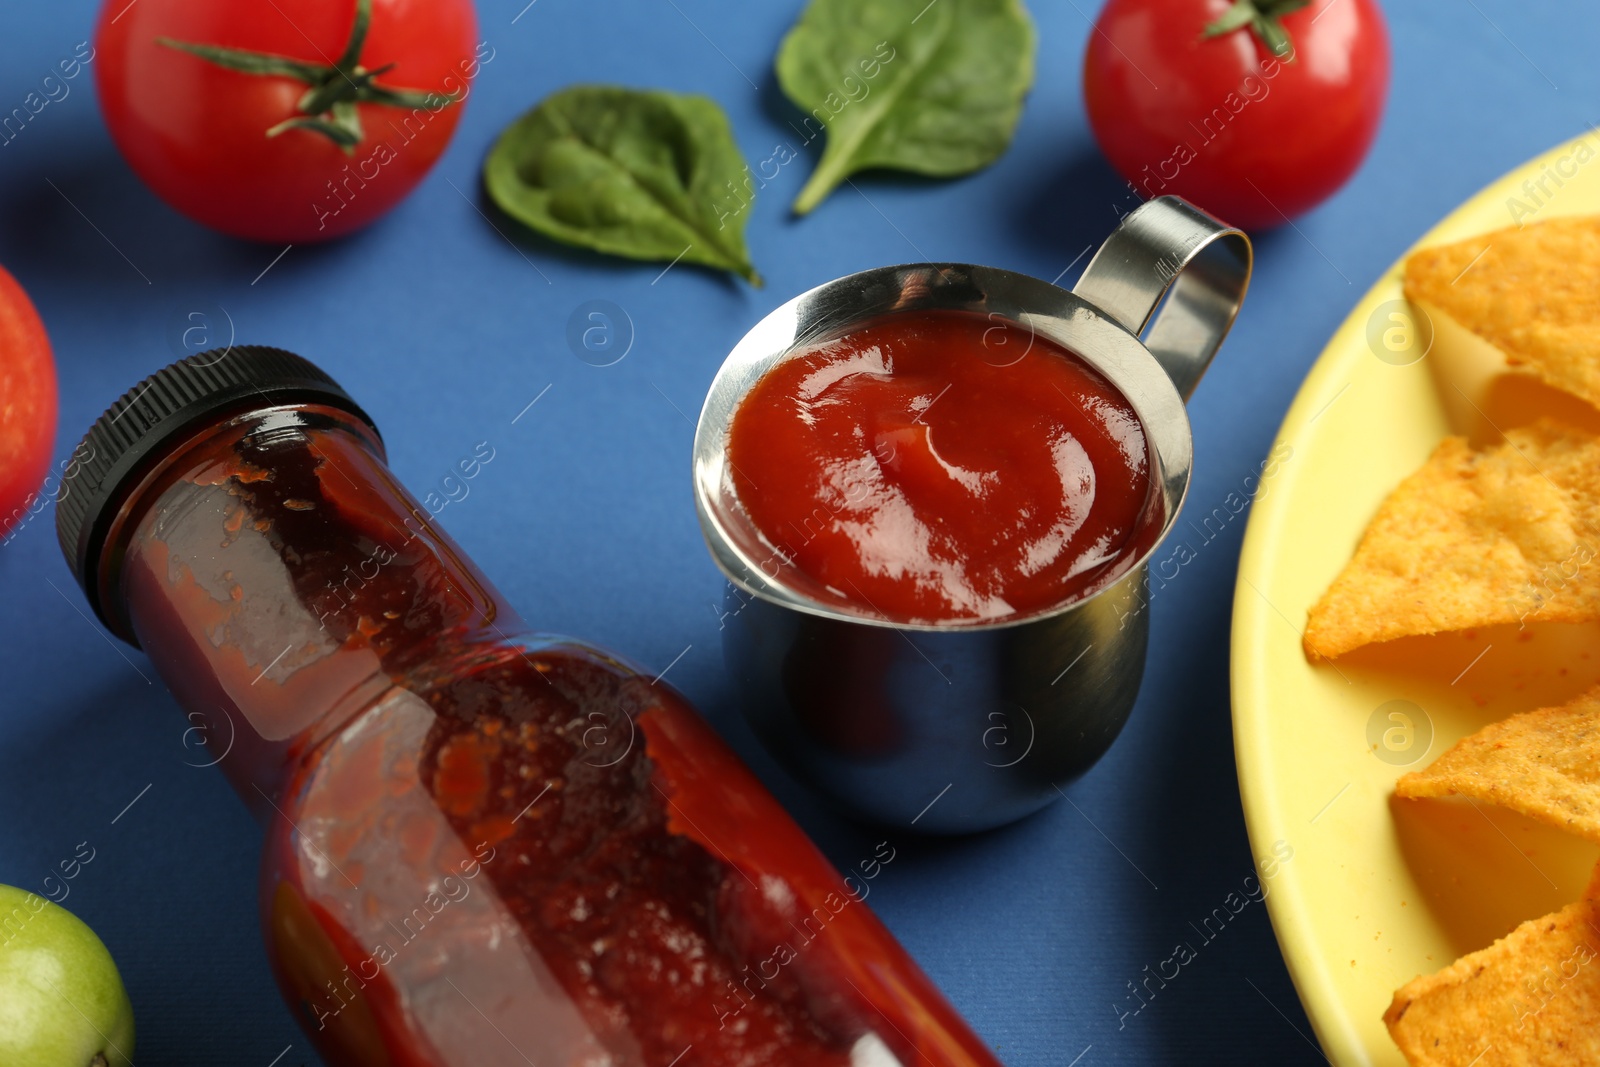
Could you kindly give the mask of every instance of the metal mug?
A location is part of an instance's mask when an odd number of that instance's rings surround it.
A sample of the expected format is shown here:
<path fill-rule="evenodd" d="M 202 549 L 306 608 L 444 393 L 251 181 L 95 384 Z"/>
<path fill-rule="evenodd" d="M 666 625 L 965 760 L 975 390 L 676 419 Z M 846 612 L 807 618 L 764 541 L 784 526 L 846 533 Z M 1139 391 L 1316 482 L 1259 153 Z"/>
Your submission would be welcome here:
<path fill-rule="evenodd" d="M 697 425 L 693 458 L 696 507 L 711 554 L 731 584 L 722 617 L 725 663 L 740 687 L 744 712 L 768 750 L 799 779 L 854 815 L 883 824 L 932 833 L 962 833 L 1000 826 L 1042 808 L 1109 748 L 1134 706 L 1146 657 L 1148 618 L 1142 595 L 1148 558 L 1177 518 L 1190 478 L 1193 441 L 1184 405 L 1232 324 L 1248 285 L 1253 253 L 1247 237 L 1176 197 L 1160 197 L 1129 213 L 1098 251 L 1072 291 L 1004 270 L 960 264 L 916 264 L 863 271 L 819 286 L 772 311 L 734 347 L 713 381 Z M 744 395 L 767 370 L 791 353 L 838 338 L 872 319 L 928 309 L 959 309 L 1019 324 L 1075 353 L 1118 388 L 1139 416 L 1150 446 L 1152 484 L 1144 539 L 1127 547 L 1135 562 L 1109 585 L 1063 604 L 998 620 L 903 624 L 813 598 L 740 507 L 729 476 L 726 448 L 731 419 Z"/>

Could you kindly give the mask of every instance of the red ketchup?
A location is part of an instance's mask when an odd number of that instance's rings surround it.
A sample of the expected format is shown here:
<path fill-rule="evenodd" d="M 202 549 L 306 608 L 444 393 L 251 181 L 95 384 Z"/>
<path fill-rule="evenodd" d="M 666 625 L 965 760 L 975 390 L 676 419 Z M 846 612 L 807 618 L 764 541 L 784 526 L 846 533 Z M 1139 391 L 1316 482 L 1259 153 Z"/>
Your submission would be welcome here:
<path fill-rule="evenodd" d="M 889 315 L 835 340 L 786 357 L 759 379 L 734 412 L 727 451 L 737 498 L 778 558 L 793 565 L 814 597 L 899 622 L 994 620 L 1044 609 L 1100 588 L 1127 570 L 1129 543 L 1145 519 L 1151 489 L 1147 441 L 1137 414 L 1117 389 L 1075 355 L 1025 327 L 968 313 L 939 311 Z"/>
<path fill-rule="evenodd" d="M 88 552 L 84 586 L 112 629 L 138 640 L 268 830 L 260 892 L 266 941 L 280 988 L 329 1064 L 458 1067 L 531 1063 L 544 1067 L 995 1066 L 999 1064 L 864 904 L 865 882 L 841 876 L 680 695 L 604 651 L 569 639 L 535 636 L 386 467 L 380 439 L 352 403 L 270 402 L 262 395 L 172 434 L 106 497 L 103 547 Z M 134 391 L 107 414 L 126 415 L 142 403 Z M 887 843 L 869 863 L 874 876 L 894 854 Z M 160 414 L 124 420 L 128 427 L 162 423 Z M 267 350 L 234 350 L 245 361 Z"/>

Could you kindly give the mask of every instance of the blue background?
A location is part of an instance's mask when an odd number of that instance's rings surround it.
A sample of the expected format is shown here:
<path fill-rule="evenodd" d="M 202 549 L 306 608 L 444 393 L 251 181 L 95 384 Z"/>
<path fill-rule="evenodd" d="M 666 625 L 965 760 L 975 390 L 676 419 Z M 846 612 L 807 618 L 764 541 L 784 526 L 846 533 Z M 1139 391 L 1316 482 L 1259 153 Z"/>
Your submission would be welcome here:
<path fill-rule="evenodd" d="M 1099 159 L 1083 119 L 1078 76 L 1092 0 L 1035 0 L 1040 72 L 1010 152 L 984 173 L 948 183 L 866 176 L 799 221 L 787 213 L 812 158 L 786 166 L 752 209 L 748 245 L 768 284 L 762 291 L 700 270 L 603 259 L 530 240 L 514 247 L 479 217 L 477 169 L 497 130 L 549 91 L 580 80 L 705 92 L 723 103 L 749 161 L 794 138 L 770 69 L 775 47 L 802 5 L 721 0 L 540 0 L 512 24 L 524 0 L 479 0 L 482 35 L 493 47 L 447 155 L 411 197 L 372 229 L 328 247 L 296 246 L 252 285 L 280 249 L 223 239 L 167 210 L 127 169 L 106 137 L 87 72 L 0 151 L 0 259 L 33 295 L 55 344 L 62 394 L 58 459 L 110 400 L 174 356 L 170 325 L 193 309 L 226 308 L 242 341 L 282 345 L 321 362 L 377 417 L 399 476 L 421 494 L 485 439 L 497 457 L 440 520 L 537 627 L 589 637 L 669 675 L 748 758 L 843 868 L 865 859 L 881 836 L 825 813 L 764 757 L 740 722 L 719 659 L 717 606 L 723 584 L 700 542 L 688 484 L 691 420 L 724 353 L 772 305 L 857 268 L 921 259 L 972 260 L 1055 279 L 1129 207 L 1122 184 Z M 899 855 L 874 884 L 872 904 L 1008 1064 L 1218 1063 L 1319 1061 L 1261 905 L 1251 904 L 1137 1016 L 1127 988 L 1253 872 L 1235 784 L 1228 707 L 1228 629 L 1241 517 L 1155 598 L 1152 660 L 1134 719 L 1110 755 L 1046 812 L 1009 829 L 955 842 L 894 841 Z M 138 1062 L 179 1065 L 319 1063 L 271 985 L 254 910 L 260 830 L 185 735 L 187 723 L 139 653 L 116 644 L 91 620 L 58 552 L 48 511 L 0 549 L 0 881 L 33 889 L 85 839 L 97 852 L 64 901 L 100 933 L 120 964 L 138 1014 Z M 1197 458 L 1190 507 L 1208 511 L 1254 472 L 1301 377 L 1360 291 L 1430 224 L 1488 180 L 1600 118 L 1600 68 L 1592 58 L 1600 14 L 1556 2 L 1390 3 L 1395 72 L 1388 115 L 1367 165 L 1334 199 L 1289 228 L 1259 237 L 1256 281 L 1238 327 L 1191 403 Z M 92 2 L 55 0 L 0 12 L 0 110 L 10 110 L 92 29 Z M 587 366 L 567 347 L 566 322 L 578 305 L 598 298 L 624 308 L 636 334 L 629 356 L 610 368 Z"/>

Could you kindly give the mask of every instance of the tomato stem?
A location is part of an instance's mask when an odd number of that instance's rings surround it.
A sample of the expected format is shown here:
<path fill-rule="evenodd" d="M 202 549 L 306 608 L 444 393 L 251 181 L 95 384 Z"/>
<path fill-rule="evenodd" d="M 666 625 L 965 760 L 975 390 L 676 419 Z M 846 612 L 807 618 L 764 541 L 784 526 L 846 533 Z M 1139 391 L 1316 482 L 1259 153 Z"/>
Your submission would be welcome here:
<path fill-rule="evenodd" d="M 1292 61 L 1294 57 L 1294 46 L 1288 33 L 1281 23 L 1282 17 L 1307 6 L 1311 0 L 1237 0 L 1218 18 L 1204 27 L 1202 37 L 1208 39 L 1224 35 L 1247 27 L 1276 58 Z"/>
<path fill-rule="evenodd" d="M 374 79 L 393 70 L 394 62 L 369 70 L 361 65 L 360 56 L 370 24 L 372 0 L 358 0 L 350 33 L 339 59 L 330 66 L 270 53 L 157 37 L 157 44 L 185 52 L 225 69 L 257 76 L 291 78 L 309 87 L 297 103 L 298 112 L 264 131 L 269 139 L 296 128 L 325 136 L 349 155 L 364 137 L 357 105 L 362 103 L 434 111 L 460 100 L 458 94 L 397 88 L 378 84 Z"/>

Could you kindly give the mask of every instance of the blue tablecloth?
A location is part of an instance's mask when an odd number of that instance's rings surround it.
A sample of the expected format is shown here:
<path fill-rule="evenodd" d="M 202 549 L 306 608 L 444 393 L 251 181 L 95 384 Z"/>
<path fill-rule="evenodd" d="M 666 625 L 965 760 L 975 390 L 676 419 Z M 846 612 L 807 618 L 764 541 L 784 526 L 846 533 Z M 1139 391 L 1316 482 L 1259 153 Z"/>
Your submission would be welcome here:
<path fill-rule="evenodd" d="M 987 263 L 1054 280 L 1114 226 L 1126 189 L 1096 153 L 1081 110 L 1079 70 L 1092 2 L 1035 0 L 1040 70 L 1012 149 L 989 171 L 950 183 L 867 176 L 800 221 L 786 210 L 811 162 L 786 166 L 754 205 L 748 243 L 768 286 L 759 291 L 694 268 L 630 264 L 532 242 L 513 248 L 476 211 L 479 163 L 499 128 L 551 90 L 581 80 L 706 92 L 723 103 L 750 161 L 793 137 L 770 60 L 800 1 L 756 5 L 727 0 L 479 0 L 483 37 L 494 46 L 448 154 L 409 200 L 369 231 L 331 246 L 281 249 L 226 240 L 170 212 L 128 171 L 106 136 L 88 76 L 0 148 L 0 259 L 34 296 L 54 342 L 62 394 L 58 458 L 121 391 L 171 358 L 170 324 L 194 307 L 226 307 L 242 340 L 286 346 L 324 364 L 380 422 L 401 479 L 425 492 L 484 439 L 497 457 L 440 519 L 536 626 L 587 637 L 670 674 L 844 867 L 870 854 L 878 835 L 826 813 L 762 754 L 738 718 L 717 643 L 720 579 L 701 542 L 689 494 L 691 420 L 724 353 L 771 306 L 817 283 L 867 266 L 929 258 Z M 898 857 L 875 883 L 870 902 L 1009 1065 L 1318 1062 L 1263 907 L 1251 904 L 1142 1010 L 1129 989 L 1252 873 L 1234 773 L 1228 706 L 1228 628 L 1242 518 L 1225 528 L 1154 602 L 1153 654 L 1134 719 L 1109 756 L 1048 811 L 1003 831 L 957 841 L 896 841 Z M 149 663 L 93 623 L 58 553 L 48 512 L 0 551 L 0 882 L 33 888 L 85 840 L 95 852 L 64 901 L 102 935 L 120 964 L 138 1015 L 140 1064 L 319 1064 L 275 990 L 257 932 L 256 875 L 261 832 L 198 750 Z M 1371 159 L 1348 187 L 1308 218 L 1259 238 L 1256 281 L 1237 329 L 1191 403 L 1198 459 L 1190 506 L 1208 510 L 1253 474 L 1304 371 L 1364 287 L 1434 220 L 1499 173 L 1600 119 L 1599 15 L 1584 6 L 1504 0 L 1390 4 L 1396 68 L 1388 115 Z M 0 17 L 0 111 L 8 111 L 93 30 L 89 0 L 7 5 Z M 623 307 L 637 335 L 625 360 L 602 369 L 576 359 L 565 338 L 573 309 L 597 298 Z"/>

